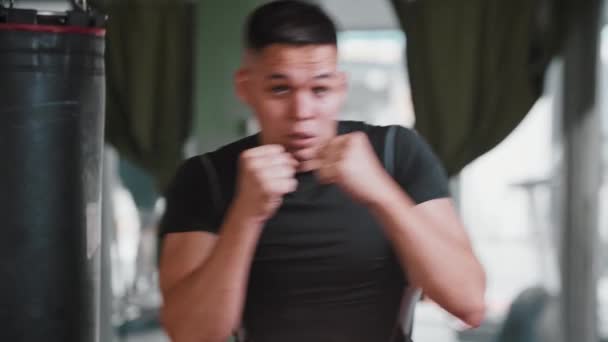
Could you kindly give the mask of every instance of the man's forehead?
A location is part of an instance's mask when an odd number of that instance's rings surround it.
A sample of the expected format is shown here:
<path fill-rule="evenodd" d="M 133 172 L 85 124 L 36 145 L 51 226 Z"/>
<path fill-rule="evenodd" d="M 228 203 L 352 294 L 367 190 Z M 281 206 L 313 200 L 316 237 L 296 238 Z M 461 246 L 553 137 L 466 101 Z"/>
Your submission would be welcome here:
<path fill-rule="evenodd" d="M 302 45 L 302 46 L 286 44 L 273 44 L 268 46 L 258 53 L 263 59 L 284 61 L 299 60 L 314 62 L 318 62 L 328 60 L 335 60 L 337 56 L 337 47 L 333 45 Z"/>
<path fill-rule="evenodd" d="M 265 79 L 270 81 L 275 80 L 287 80 L 291 78 L 306 76 L 315 80 L 319 80 L 330 79 L 336 78 L 338 72 L 332 71 L 320 71 L 317 73 L 311 73 L 303 71 L 295 70 L 291 70 L 284 72 L 270 72 L 265 75 Z"/>
<path fill-rule="evenodd" d="M 263 73 L 265 78 L 275 79 L 288 78 L 294 74 L 299 74 L 306 73 L 309 77 L 320 78 L 330 78 L 336 75 L 337 67 L 337 51 L 335 46 L 329 45 L 296 46 L 276 44 L 270 46 L 259 52 L 255 58 L 255 63 L 259 70 Z"/>

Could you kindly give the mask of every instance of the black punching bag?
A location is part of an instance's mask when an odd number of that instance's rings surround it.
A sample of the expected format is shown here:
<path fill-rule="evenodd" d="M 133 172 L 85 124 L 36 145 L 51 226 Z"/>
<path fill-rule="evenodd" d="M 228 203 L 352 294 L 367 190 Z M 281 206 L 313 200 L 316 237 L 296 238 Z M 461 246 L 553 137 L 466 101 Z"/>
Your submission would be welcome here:
<path fill-rule="evenodd" d="M 0 342 L 93 342 L 98 340 L 99 321 L 100 213 L 100 177 L 104 114 L 104 39 L 103 20 L 89 13 L 73 12 L 56 13 L 0 8 Z"/>

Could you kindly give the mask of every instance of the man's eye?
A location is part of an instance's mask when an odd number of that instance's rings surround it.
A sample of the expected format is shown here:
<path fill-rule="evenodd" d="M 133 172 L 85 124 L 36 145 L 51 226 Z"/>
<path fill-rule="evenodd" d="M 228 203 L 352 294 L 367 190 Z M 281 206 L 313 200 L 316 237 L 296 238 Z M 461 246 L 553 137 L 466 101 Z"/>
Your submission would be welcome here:
<path fill-rule="evenodd" d="M 287 86 L 282 85 L 280 86 L 274 86 L 271 88 L 271 92 L 276 95 L 280 95 L 285 94 L 289 91 L 289 87 Z"/>
<path fill-rule="evenodd" d="M 324 86 L 319 86 L 317 87 L 313 87 L 313 89 L 312 90 L 315 95 L 323 95 L 329 91 L 329 88 Z"/>

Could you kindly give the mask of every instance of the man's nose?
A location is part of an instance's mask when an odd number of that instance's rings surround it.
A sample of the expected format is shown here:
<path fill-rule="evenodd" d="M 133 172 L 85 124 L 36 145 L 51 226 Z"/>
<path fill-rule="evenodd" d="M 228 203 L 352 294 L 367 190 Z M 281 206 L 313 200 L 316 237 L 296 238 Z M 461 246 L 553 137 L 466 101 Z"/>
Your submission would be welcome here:
<path fill-rule="evenodd" d="M 292 116 L 295 120 L 304 120 L 309 119 L 314 117 L 314 109 L 313 100 L 310 95 L 303 92 L 298 92 L 293 95 L 291 112 Z"/>

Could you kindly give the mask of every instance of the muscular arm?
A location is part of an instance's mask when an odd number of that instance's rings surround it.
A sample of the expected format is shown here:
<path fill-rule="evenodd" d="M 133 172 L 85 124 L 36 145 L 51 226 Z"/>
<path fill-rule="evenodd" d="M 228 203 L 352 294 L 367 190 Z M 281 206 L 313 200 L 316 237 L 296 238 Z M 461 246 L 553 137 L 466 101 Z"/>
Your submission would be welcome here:
<path fill-rule="evenodd" d="M 199 232 L 170 234 L 165 238 L 160 269 L 160 279 L 164 302 L 162 310 L 162 323 L 174 342 L 224 342 L 239 325 L 244 301 L 249 270 L 255 247 L 262 229 L 261 224 L 245 219 L 236 211 L 232 209 L 223 225 L 218 236 L 209 233 Z"/>
<path fill-rule="evenodd" d="M 392 243 L 402 266 L 415 286 L 420 287 L 432 299 L 448 311 L 472 326 L 478 326 L 483 318 L 484 312 L 485 274 L 473 252 L 463 226 L 449 199 L 444 198 L 442 188 L 448 185 L 435 159 L 426 145 L 409 132 L 410 137 L 401 144 L 411 149 L 398 154 L 408 156 L 409 163 L 397 164 L 399 182 L 386 172 L 376 156 L 366 136 L 357 132 L 336 137 L 320 152 L 317 173 L 322 182 L 337 184 L 356 200 L 367 206 L 378 219 Z M 404 189 L 413 193 L 421 204 L 417 205 Z M 400 135 L 408 133 L 402 128 Z"/>
<path fill-rule="evenodd" d="M 294 177 L 297 162 L 279 146 L 267 145 L 244 151 L 240 156 L 237 194 L 226 214 L 217 236 L 203 232 L 177 233 L 166 235 L 160 266 L 161 287 L 164 301 L 162 312 L 163 324 L 174 342 L 224 342 L 240 323 L 252 259 L 265 221 L 272 216 L 279 206 L 284 195 L 295 190 L 297 183 Z M 202 210 L 192 203 L 179 201 L 179 196 L 171 202 L 173 210 L 184 207 L 189 208 L 182 216 L 195 216 L 194 212 Z M 190 188 L 187 182 L 180 185 L 178 194 L 187 195 Z"/>
<path fill-rule="evenodd" d="M 431 200 L 416 206 L 395 182 L 383 199 L 371 205 L 372 211 L 381 222 L 387 235 L 392 242 L 397 254 L 413 285 L 422 288 L 426 295 L 448 311 L 468 324 L 475 327 L 480 325 L 484 315 L 485 272 L 474 254 L 463 226 L 450 200 L 446 198 Z"/>
<path fill-rule="evenodd" d="M 483 318 L 484 312 L 485 274 L 480 264 L 475 257 L 464 229 L 450 201 L 439 194 L 445 180 L 437 167 L 437 163 L 425 145 L 411 136 L 403 145 L 412 147 L 405 155 L 411 156 L 409 165 L 398 164 L 398 181 L 386 172 L 376 156 L 366 136 L 357 132 L 335 138 L 320 152 L 318 175 L 321 181 L 338 185 L 355 199 L 367 206 L 378 219 L 392 243 L 402 266 L 415 286 L 420 287 L 432 299 L 448 311 L 472 326 L 478 326 Z M 416 194 L 422 204 L 416 205 L 404 189 Z"/>

